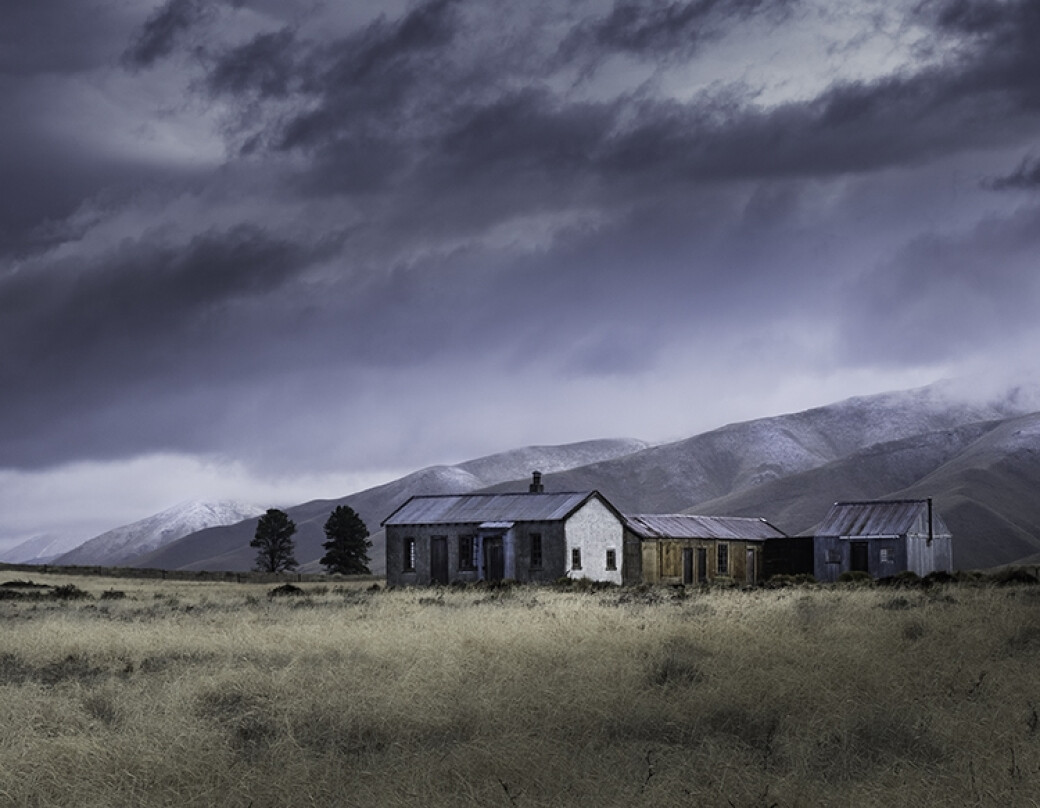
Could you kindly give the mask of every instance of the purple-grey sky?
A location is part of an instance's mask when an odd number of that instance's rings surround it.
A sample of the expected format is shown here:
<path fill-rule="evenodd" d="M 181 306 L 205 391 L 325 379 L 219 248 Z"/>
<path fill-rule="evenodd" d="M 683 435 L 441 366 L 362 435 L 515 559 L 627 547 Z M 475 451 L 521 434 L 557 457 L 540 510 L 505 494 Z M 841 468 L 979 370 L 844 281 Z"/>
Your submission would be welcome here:
<path fill-rule="evenodd" d="M 415 469 L 523 445 L 620 436 L 666 441 L 734 421 L 977 372 L 1033 373 L 1040 329 L 1040 5 L 1033 0 L 698 0 L 367 1 L 278 0 L 39 0 L 5 9 L 0 35 L 0 513 L 0 547 L 45 531 L 88 536 L 188 498 L 240 498 L 265 506 L 340 495 Z"/>

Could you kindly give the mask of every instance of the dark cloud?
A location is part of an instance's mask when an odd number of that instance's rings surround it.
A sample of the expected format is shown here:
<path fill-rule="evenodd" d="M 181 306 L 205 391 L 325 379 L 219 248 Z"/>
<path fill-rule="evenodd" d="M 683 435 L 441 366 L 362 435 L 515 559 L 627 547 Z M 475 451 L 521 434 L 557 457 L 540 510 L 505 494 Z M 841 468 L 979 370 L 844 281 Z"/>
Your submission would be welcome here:
<path fill-rule="evenodd" d="M 125 4 L 104 2 L 111 30 L 82 17 L 83 44 L 74 46 L 64 23 L 43 25 L 72 50 L 5 50 L 4 185 L 0 213 L 0 453 L 6 464 L 35 468 L 86 458 L 124 458 L 155 451 L 215 453 L 297 471 L 321 465 L 435 462 L 419 447 L 451 448 L 462 434 L 528 436 L 524 402 L 535 398 L 544 424 L 588 425 L 591 412 L 617 432 L 685 431 L 687 420 L 650 424 L 648 401 L 699 412 L 769 388 L 813 386 L 801 376 L 925 367 L 985 346 L 997 351 L 1034 318 L 1038 218 L 1016 195 L 985 193 L 972 178 L 991 177 L 991 189 L 1036 188 L 1038 167 L 1032 155 L 1038 118 L 1037 10 L 1030 2 L 946 2 L 842 8 L 805 0 L 524 3 L 436 0 L 399 5 L 164 0 L 125 20 Z M 619 398 L 635 402 L 626 425 L 606 418 Z M 814 52 L 813 24 L 835 40 Z M 849 40 L 848 20 L 863 21 L 869 30 Z M 43 17 L 20 10 L 18 26 L 33 26 Z"/>
<path fill-rule="evenodd" d="M 1025 157 L 1014 171 L 1009 174 L 984 181 L 983 186 L 994 190 L 1023 190 L 1040 189 L 1040 158 Z"/>
<path fill-rule="evenodd" d="M 111 60 L 111 51 L 125 34 L 125 29 L 117 12 L 105 0 L 41 0 L 6 4 L 3 13 L 3 24 L 0 28 L 0 75 L 24 77 L 35 74 L 48 73 L 66 74 L 103 65 Z"/>
<path fill-rule="evenodd" d="M 207 77 L 207 87 L 214 96 L 227 94 L 237 96 L 254 93 L 263 98 L 281 98 L 288 94 L 297 71 L 293 62 L 294 56 L 295 35 L 293 29 L 285 28 L 275 32 L 260 34 L 247 43 L 220 54 Z"/>
<path fill-rule="evenodd" d="M 954 235 L 931 233 L 915 238 L 888 263 L 875 269 L 851 288 L 844 319 L 845 349 L 857 360 L 884 357 L 889 361 L 952 361 L 993 342 L 1013 322 L 1032 329 L 1035 324 L 1034 312 L 1040 295 L 1037 257 L 1040 253 L 1040 207 L 1021 209 L 1013 217 L 985 220 L 966 233 Z"/>
<path fill-rule="evenodd" d="M 156 10 L 144 24 L 133 42 L 123 54 L 123 60 L 126 65 L 133 68 L 148 68 L 164 57 L 169 56 L 180 44 L 183 37 L 190 29 L 203 23 L 212 12 L 212 4 L 207 0 L 167 0 L 167 2 Z"/>
<path fill-rule="evenodd" d="M 86 410 L 107 409 L 112 402 L 123 400 L 132 389 L 170 390 L 208 384 L 217 377 L 227 382 L 261 368 L 266 361 L 262 353 L 251 354 L 250 348 L 294 332 L 296 311 L 290 302 L 282 309 L 277 301 L 288 283 L 323 253 L 320 247 L 302 247 L 270 236 L 252 226 L 244 225 L 227 230 L 202 233 L 185 244 L 164 242 L 161 238 L 132 240 L 93 260 L 64 259 L 27 265 L 0 281 L 0 387 L 21 391 L 0 403 L 3 454 L 13 462 L 33 462 L 17 454 L 9 444 L 27 435 L 38 435 L 72 403 Z M 99 443 L 114 437 L 100 434 L 89 445 L 89 451 L 100 451 Z"/>
<path fill-rule="evenodd" d="M 648 59 L 666 58 L 672 55 L 690 57 L 703 40 L 718 37 L 733 20 L 743 20 L 758 14 L 767 15 L 777 19 L 787 14 L 799 0 L 694 0 L 690 2 L 631 2 L 627 0 L 616 0 L 609 14 L 603 17 L 579 23 L 562 42 L 560 52 L 565 59 L 584 58 L 592 54 L 597 58 L 614 53 L 626 53 Z"/>

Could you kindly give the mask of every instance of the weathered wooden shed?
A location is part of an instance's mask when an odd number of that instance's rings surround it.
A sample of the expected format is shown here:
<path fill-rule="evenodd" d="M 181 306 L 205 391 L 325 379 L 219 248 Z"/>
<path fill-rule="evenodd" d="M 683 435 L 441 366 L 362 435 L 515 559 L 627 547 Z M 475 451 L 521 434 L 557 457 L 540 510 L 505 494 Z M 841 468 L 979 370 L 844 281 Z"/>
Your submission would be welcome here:
<path fill-rule="evenodd" d="M 835 503 L 815 533 L 813 545 L 814 555 L 814 575 L 819 582 L 835 581 L 843 571 L 863 571 L 875 578 L 889 577 L 903 571 L 911 571 L 922 576 L 934 571 L 953 572 L 952 534 L 934 507 L 931 499 L 902 499 L 900 500 L 843 502 Z"/>
<path fill-rule="evenodd" d="M 386 530 L 386 572 L 389 585 L 405 585 L 511 579 L 521 581 L 550 582 L 564 576 L 622 583 L 623 516 L 599 492 L 544 493 L 536 482 L 527 493 L 467 494 L 412 497 L 382 522 Z"/>
<path fill-rule="evenodd" d="M 625 582 L 684 584 L 704 583 L 723 578 L 742 583 L 755 583 L 763 579 L 762 562 L 763 544 L 772 539 L 783 538 L 787 535 L 762 518 L 681 514 L 659 515 L 626 515 L 625 552 Z"/>

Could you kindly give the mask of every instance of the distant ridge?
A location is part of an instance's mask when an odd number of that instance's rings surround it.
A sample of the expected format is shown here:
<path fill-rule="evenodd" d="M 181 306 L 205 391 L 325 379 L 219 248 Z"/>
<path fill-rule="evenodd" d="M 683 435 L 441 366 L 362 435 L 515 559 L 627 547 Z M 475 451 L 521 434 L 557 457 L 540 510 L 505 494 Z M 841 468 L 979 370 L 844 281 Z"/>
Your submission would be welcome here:
<path fill-rule="evenodd" d="M 16 564 L 47 564 L 82 543 L 82 537 L 77 538 L 61 535 L 46 534 L 35 536 L 8 549 L 0 554 L 0 562 Z"/>
<path fill-rule="evenodd" d="M 323 525 L 336 505 L 348 505 L 356 510 L 373 534 L 371 571 L 381 574 L 385 569 L 383 537 L 379 524 L 398 505 L 414 494 L 445 494 L 466 493 L 502 481 L 529 475 L 534 469 L 549 473 L 600 460 L 622 457 L 645 449 L 650 445 L 634 438 L 596 440 L 558 446 L 534 446 L 495 454 L 456 465 L 430 467 L 377 487 L 337 499 L 313 501 L 284 509 L 297 525 L 296 556 L 303 571 L 322 571 L 317 561 L 325 554 L 321 544 L 324 540 Z M 247 570 L 253 567 L 256 551 L 248 545 L 255 533 L 256 519 L 251 519 L 238 524 L 201 531 L 136 559 L 132 566 L 198 570 Z"/>
<path fill-rule="evenodd" d="M 257 506 L 227 501 L 209 503 L 190 500 L 139 521 L 113 529 L 91 539 L 54 559 L 54 563 L 64 565 L 85 565 L 126 566 L 143 554 L 157 550 L 187 535 L 212 526 L 230 524 L 262 514 L 265 510 Z"/>
<path fill-rule="evenodd" d="M 1040 498 L 1033 496 L 1040 484 L 1040 416 L 1035 395 L 1021 388 L 985 399 L 967 400 L 945 382 L 920 389 L 854 398 L 806 411 L 732 424 L 672 443 L 653 445 L 629 439 L 595 441 L 556 447 L 529 447 L 457 464 L 427 468 L 386 484 L 337 499 L 317 500 L 285 509 L 297 524 L 297 555 L 302 571 L 320 571 L 322 527 L 333 507 L 345 503 L 357 510 L 373 533 L 372 572 L 383 572 L 385 545 L 379 523 L 411 495 L 526 490 L 531 470 L 541 470 L 546 491 L 598 490 L 626 513 L 682 513 L 763 517 L 790 535 L 809 532 L 836 500 L 932 496 L 954 534 L 955 565 L 962 568 L 995 566 L 1040 553 Z M 132 559 L 131 565 L 193 570 L 246 570 L 253 566 L 255 553 L 249 546 L 257 522 L 253 519 L 196 532 Z"/>

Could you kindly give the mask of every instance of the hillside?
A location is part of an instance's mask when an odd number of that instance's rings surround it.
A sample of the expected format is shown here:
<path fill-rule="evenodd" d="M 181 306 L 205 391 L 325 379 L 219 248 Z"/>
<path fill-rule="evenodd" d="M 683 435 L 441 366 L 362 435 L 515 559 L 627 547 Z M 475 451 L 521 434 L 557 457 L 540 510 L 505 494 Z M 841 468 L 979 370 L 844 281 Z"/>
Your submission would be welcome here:
<path fill-rule="evenodd" d="M 808 532 L 835 500 L 931 495 L 954 531 L 957 566 L 972 567 L 1007 563 L 1040 550 L 1040 509 L 1032 508 L 1030 491 L 1040 479 L 1035 453 L 1038 440 L 1028 397 L 1011 394 L 971 404 L 952 395 L 949 386 L 940 384 L 915 390 L 860 397 L 806 411 L 734 424 L 671 443 L 651 447 L 636 441 L 600 441 L 563 447 L 533 447 L 449 466 L 431 467 L 379 487 L 334 500 L 320 500 L 285 509 L 298 525 L 297 556 L 304 571 L 318 571 L 324 520 L 337 504 L 347 504 L 356 509 L 373 532 L 373 571 L 383 571 L 383 537 L 377 525 L 411 495 L 525 490 L 531 469 L 542 470 L 547 491 L 599 490 L 622 511 L 650 513 L 686 512 L 763 516 L 791 534 Z M 201 531 L 136 560 L 133 565 L 189 569 L 249 569 L 256 555 L 248 545 L 256 526 L 251 519 L 241 524 Z"/>
<path fill-rule="evenodd" d="M 1024 427 L 1040 428 L 1040 414 L 1004 421 L 986 422 L 883 444 L 812 470 L 697 504 L 689 510 L 726 515 L 761 515 L 792 535 L 808 535 L 837 500 L 912 497 L 932 497 L 954 535 L 955 564 L 962 568 L 977 568 L 1009 563 L 1040 549 L 1040 509 L 1030 491 L 1040 479 L 1040 464 L 1036 455 L 1037 440 Z"/>
<path fill-rule="evenodd" d="M 942 384 L 916 390 L 856 398 L 802 412 L 729 425 L 687 439 L 655 447 L 632 455 L 546 476 L 546 487 L 552 490 L 599 490 L 622 511 L 649 513 L 681 512 L 703 503 L 797 475 L 885 444 L 1023 414 L 1004 397 L 986 404 L 969 404 L 951 399 Z M 929 473 L 928 452 L 914 466 L 922 474 Z M 904 459 L 915 451 L 912 443 L 901 455 Z M 509 486 L 497 486 L 494 490 L 506 490 Z"/>
<path fill-rule="evenodd" d="M 54 560 L 58 565 L 111 566 L 125 566 L 143 554 L 157 550 L 185 536 L 213 526 L 232 524 L 262 514 L 265 510 L 256 506 L 227 501 L 211 503 L 193 501 L 179 504 L 145 519 L 113 529 L 89 540 Z"/>
<path fill-rule="evenodd" d="M 16 564 L 45 564 L 52 563 L 54 559 L 74 548 L 81 542 L 81 538 L 50 534 L 43 534 L 29 539 L 0 553 L 0 562 Z"/>
<path fill-rule="evenodd" d="M 324 553 L 321 543 L 325 540 L 323 526 L 332 510 L 339 505 L 347 505 L 357 511 L 372 533 L 373 547 L 370 553 L 373 572 L 383 573 L 385 564 L 380 522 L 400 504 L 415 494 L 465 493 L 520 476 L 527 476 L 534 469 L 549 473 L 598 460 L 619 457 L 645 449 L 648 444 L 634 439 L 606 439 L 559 446 L 528 447 L 496 454 L 455 465 L 430 467 L 377 487 L 336 499 L 316 500 L 284 509 L 297 526 L 296 557 L 305 571 L 320 571 L 317 561 Z M 174 569 L 248 570 L 254 565 L 256 550 L 248 546 L 255 533 L 256 519 L 250 519 L 237 524 L 200 531 L 159 550 L 139 557 L 132 562 L 132 566 Z"/>

